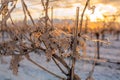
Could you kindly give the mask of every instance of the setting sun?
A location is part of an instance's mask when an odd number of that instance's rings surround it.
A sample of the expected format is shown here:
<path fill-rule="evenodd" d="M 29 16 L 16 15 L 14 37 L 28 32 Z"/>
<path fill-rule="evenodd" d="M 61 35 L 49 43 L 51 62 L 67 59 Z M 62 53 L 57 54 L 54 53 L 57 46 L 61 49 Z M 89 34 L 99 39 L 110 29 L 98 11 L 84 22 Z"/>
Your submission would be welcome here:
<path fill-rule="evenodd" d="M 111 15 L 116 13 L 117 11 L 118 10 L 114 7 L 110 5 L 108 5 L 98 4 L 98 6 L 97 4 L 93 14 L 92 15 L 90 10 L 87 10 L 86 14 L 90 17 L 90 19 L 92 22 L 101 21 L 104 19 L 103 15 Z"/>

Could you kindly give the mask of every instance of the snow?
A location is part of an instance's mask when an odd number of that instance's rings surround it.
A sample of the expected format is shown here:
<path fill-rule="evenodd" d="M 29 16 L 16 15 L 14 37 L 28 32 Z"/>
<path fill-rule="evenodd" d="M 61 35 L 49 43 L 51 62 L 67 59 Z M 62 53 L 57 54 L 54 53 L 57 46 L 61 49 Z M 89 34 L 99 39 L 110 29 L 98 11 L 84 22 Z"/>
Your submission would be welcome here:
<path fill-rule="evenodd" d="M 115 63 L 118 62 L 120 63 L 120 41 L 115 41 L 112 37 L 111 39 L 111 44 L 107 46 L 106 45 L 102 46 L 101 46 L 100 50 L 100 54 L 101 58 L 107 59 L 111 62 L 101 62 L 99 66 L 98 64 L 95 68 L 95 71 L 93 75 L 94 79 L 97 80 L 120 80 L 120 64 Z M 5 64 L 0 64 L 0 80 L 59 80 L 59 79 L 55 77 L 44 71 L 24 58 L 20 63 L 19 71 L 17 76 L 13 75 L 12 72 L 9 67 L 11 57 L 4 57 L 4 61 L 5 59 L 7 63 Z M 47 63 L 44 55 L 39 55 L 31 53 L 30 55 L 33 60 L 35 60 L 35 61 L 51 71 L 56 73 L 57 74 L 61 76 L 64 76 L 55 65 L 53 62 L 53 61 L 48 62 Z M 87 76 L 88 75 L 90 70 L 91 70 L 92 66 L 90 62 L 81 60 L 82 61 L 77 61 L 76 66 L 75 73 L 76 73 L 80 76 L 82 80 L 85 80 Z M 91 45 L 94 43 L 88 41 L 87 50 L 87 54 L 91 56 L 94 55 L 95 50 L 95 46 Z"/>

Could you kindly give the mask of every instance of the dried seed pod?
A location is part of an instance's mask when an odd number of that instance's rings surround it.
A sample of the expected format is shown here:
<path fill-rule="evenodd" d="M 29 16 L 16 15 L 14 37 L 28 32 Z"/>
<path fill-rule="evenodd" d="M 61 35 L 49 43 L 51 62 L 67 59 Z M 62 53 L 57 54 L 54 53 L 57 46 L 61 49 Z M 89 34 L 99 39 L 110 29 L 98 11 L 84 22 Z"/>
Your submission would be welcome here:
<path fill-rule="evenodd" d="M 96 80 L 92 77 L 87 77 L 87 79 L 85 80 Z"/>
<path fill-rule="evenodd" d="M 17 75 L 18 71 L 19 63 L 22 59 L 22 57 L 18 55 L 13 55 L 10 63 L 10 67 L 13 71 L 13 74 L 16 75 Z"/>

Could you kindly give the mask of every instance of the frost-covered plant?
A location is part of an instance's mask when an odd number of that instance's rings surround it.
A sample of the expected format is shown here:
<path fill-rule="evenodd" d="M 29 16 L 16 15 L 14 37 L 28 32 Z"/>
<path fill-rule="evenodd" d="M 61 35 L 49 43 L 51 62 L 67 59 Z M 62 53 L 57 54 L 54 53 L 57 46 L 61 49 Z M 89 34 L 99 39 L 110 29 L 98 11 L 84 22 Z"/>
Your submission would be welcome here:
<path fill-rule="evenodd" d="M 6 39 L 3 34 L 1 37 L 1 38 L 5 39 L 2 41 L 0 41 L 0 55 L 8 56 L 12 56 L 10 67 L 13 71 L 14 72 L 12 73 L 17 75 L 19 64 L 19 63 L 23 58 L 22 59 L 23 55 L 28 60 L 42 69 L 47 72 L 63 80 L 81 80 L 79 76 L 74 72 L 76 60 L 78 60 L 81 58 L 80 51 L 80 50 L 83 51 L 84 54 L 86 54 L 85 50 L 86 44 L 84 39 L 88 37 L 87 36 L 82 34 L 82 27 L 83 17 L 86 9 L 88 5 L 90 0 L 87 0 L 85 7 L 81 16 L 80 25 L 80 30 L 78 30 L 79 20 L 79 8 L 77 8 L 76 15 L 76 23 L 75 28 L 73 34 L 68 34 L 65 32 L 54 27 L 49 18 L 48 14 L 49 0 L 41 0 L 42 5 L 44 9 L 45 15 L 45 16 L 38 21 L 40 23 L 35 23 L 28 9 L 24 0 L 21 0 L 22 5 L 24 14 L 24 24 L 20 26 L 21 25 L 16 25 L 12 24 L 12 25 L 8 27 L 4 26 L 5 24 L 4 25 L 0 25 L 0 27 L 4 27 L 1 30 L 1 34 L 6 33 L 4 34 L 8 36 L 7 37 Z M 47 61 L 53 60 L 56 65 L 60 70 L 66 77 L 64 78 L 56 74 L 37 63 L 31 58 L 29 54 L 32 52 L 39 54 L 43 54 L 47 56 L 46 57 Z M 10 15 L 13 9 L 15 8 L 16 2 L 15 3 L 13 7 L 7 15 L 4 16 L 7 17 L 3 20 L 1 20 L 6 22 L 9 17 L 10 19 Z M 71 65 L 68 65 L 68 64 L 65 59 L 65 57 L 69 57 L 72 61 Z M 27 17 L 30 17 L 30 21 L 31 20 L 33 25 L 32 26 L 27 24 Z M 93 76 L 91 75 L 90 75 L 87 80 Z M 12 23 L 13 23 L 12 19 L 11 18 Z M 91 74 L 93 73 L 93 69 L 92 72 Z M 42 53 L 39 52 L 42 51 Z M 84 57 L 86 56 L 81 56 Z M 94 67 L 93 68 L 94 70 Z"/>

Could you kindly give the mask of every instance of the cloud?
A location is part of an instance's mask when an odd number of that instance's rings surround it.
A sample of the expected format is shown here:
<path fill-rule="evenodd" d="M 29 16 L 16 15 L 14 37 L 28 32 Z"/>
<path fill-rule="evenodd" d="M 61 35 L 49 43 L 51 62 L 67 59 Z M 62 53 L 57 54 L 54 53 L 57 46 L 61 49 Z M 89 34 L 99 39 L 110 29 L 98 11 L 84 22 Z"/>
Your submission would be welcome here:
<path fill-rule="evenodd" d="M 50 6 L 54 6 L 55 8 L 59 8 L 57 7 L 62 8 L 69 8 L 73 7 L 73 4 L 76 3 L 81 3 L 83 1 L 81 0 L 49 0 L 53 2 L 50 2 Z M 25 0 L 31 4 L 36 4 L 37 3 L 41 5 L 41 1 L 39 0 Z M 84 0 L 83 2 L 85 2 Z"/>
<path fill-rule="evenodd" d="M 112 5 L 116 7 L 116 8 L 120 8 L 119 4 L 120 2 L 120 0 L 98 0 L 97 2 L 99 3 Z"/>

